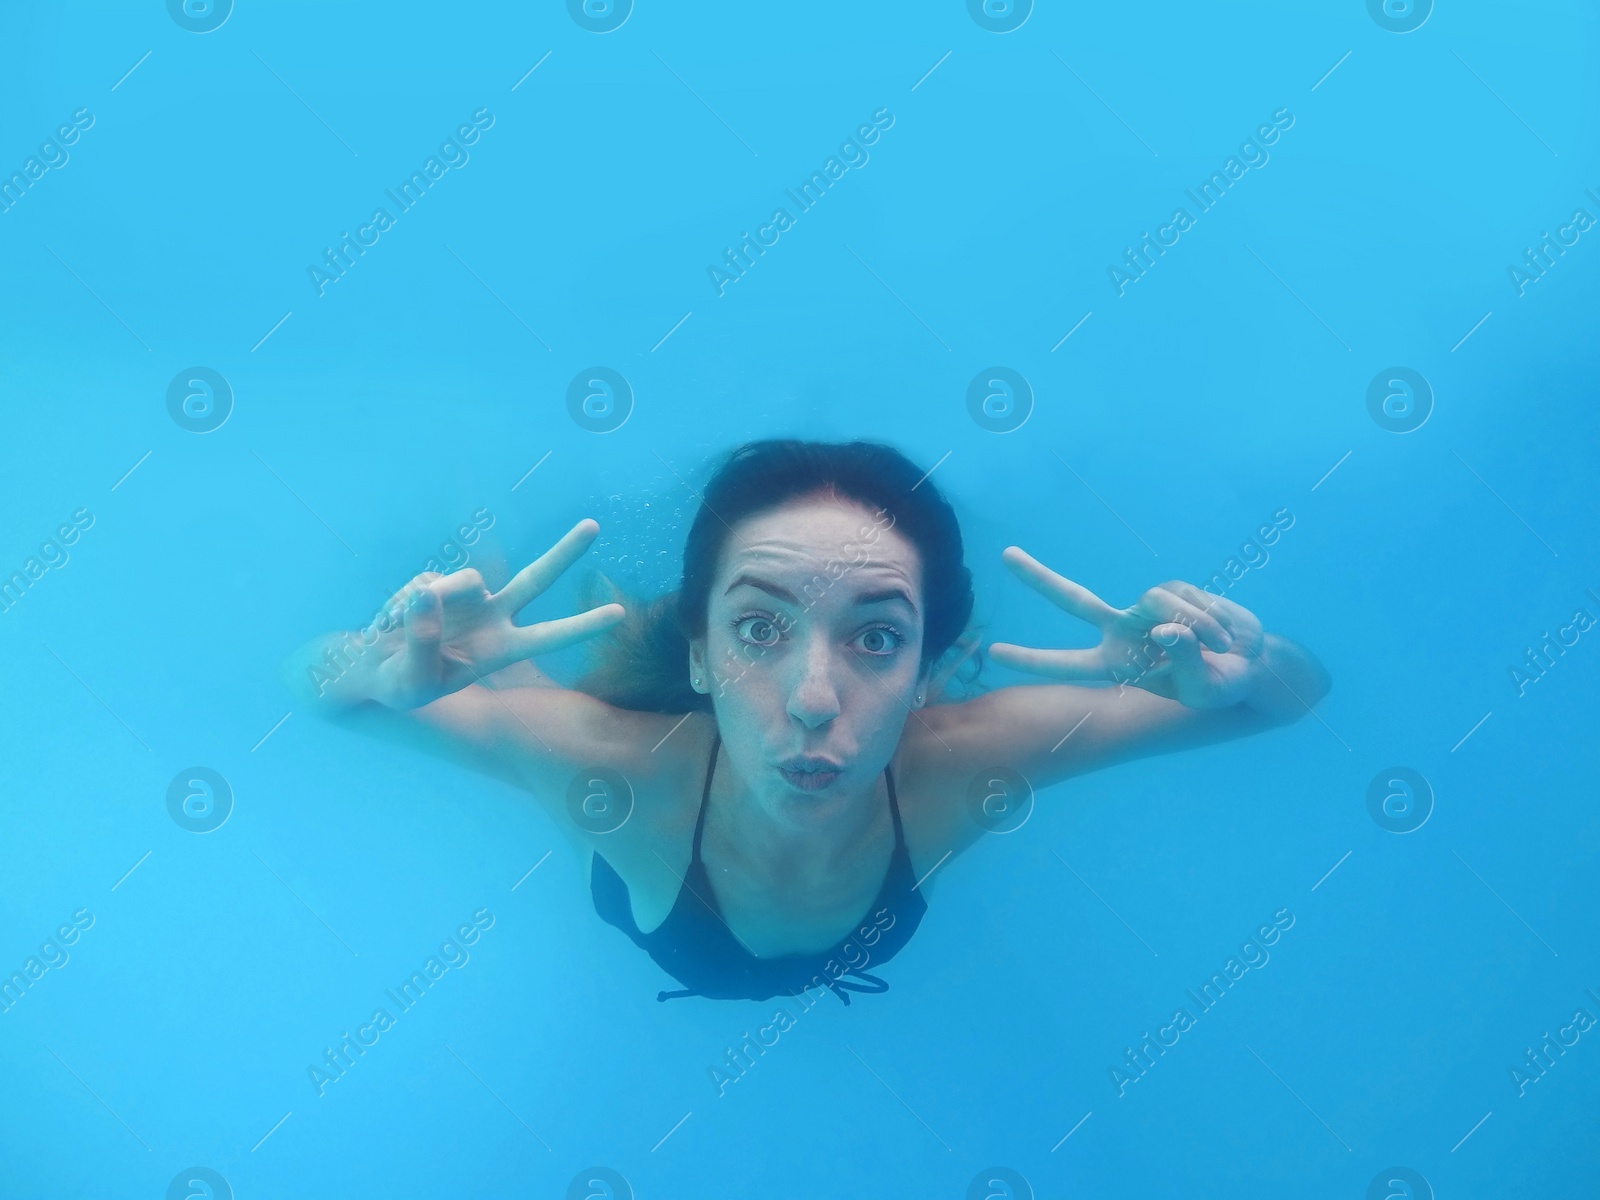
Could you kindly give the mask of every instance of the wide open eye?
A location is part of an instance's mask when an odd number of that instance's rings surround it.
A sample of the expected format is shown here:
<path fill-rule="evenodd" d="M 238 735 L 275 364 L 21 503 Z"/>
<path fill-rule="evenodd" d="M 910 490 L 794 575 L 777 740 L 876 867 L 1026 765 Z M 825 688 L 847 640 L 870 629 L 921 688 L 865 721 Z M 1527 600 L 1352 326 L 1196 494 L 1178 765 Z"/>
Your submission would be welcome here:
<path fill-rule="evenodd" d="M 858 635 L 856 640 L 862 649 L 873 656 L 886 657 L 892 654 L 905 643 L 906 639 L 891 626 L 883 625 L 869 628 Z"/>
<path fill-rule="evenodd" d="M 748 644 L 767 647 L 775 645 L 781 633 L 776 622 L 769 617 L 757 614 L 741 616 L 732 623 L 732 627 L 739 638 Z"/>

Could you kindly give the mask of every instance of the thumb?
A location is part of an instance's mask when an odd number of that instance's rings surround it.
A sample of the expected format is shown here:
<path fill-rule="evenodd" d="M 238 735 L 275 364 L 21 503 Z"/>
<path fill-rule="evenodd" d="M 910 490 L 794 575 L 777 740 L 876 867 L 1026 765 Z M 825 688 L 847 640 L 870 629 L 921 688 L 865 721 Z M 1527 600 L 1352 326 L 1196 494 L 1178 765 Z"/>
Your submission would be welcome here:
<path fill-rule="evenodd" d="M 1165 650 L 1170 663 L 1169 672 L 1175 680 L 1196 681 L 1205 678 L 1206 666 L 1201 655 L 1201 646 L 1197 636 L 1192 628 L 1180 622 L 1170 622 L 1154 626 L 1150 631 L 1151 639 Z"/>

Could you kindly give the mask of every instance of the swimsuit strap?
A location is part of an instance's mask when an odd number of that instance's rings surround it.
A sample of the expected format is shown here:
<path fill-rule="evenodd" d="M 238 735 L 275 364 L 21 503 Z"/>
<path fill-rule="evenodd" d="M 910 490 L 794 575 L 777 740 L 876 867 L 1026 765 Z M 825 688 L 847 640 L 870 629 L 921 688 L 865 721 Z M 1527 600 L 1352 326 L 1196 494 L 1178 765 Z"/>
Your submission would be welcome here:
<path fill-rule="evenodd" d="M 895 833 L 895 853 L 902 853 L 906 849 L 900 812 L 898 807 L 896 791 L 893 779 L 892 770 L 886 764 L 885 775 Z"/>
<path fill-rule="evenodd" d="M 691 871 L 696 864 L 701 864 L 701 845 L 707 805 L 720 746 L 720 732 L 714 734 L 696 826 L 693 837 L 691 863 Z"/>
<path fill-rule="evenodd" d="M 824 985 L 848 1007 L 851 992 L 883 993 L 890 987 L 887 981 L 860 968 L 851 967 L 839 979 L 824 979 Z M 697 867 L 703 879 L 705 875 L 701 854 L 701 846 L 706 810 L 720 746 L 720 732 L 714 734 L 694 837 L 690 869 L 691 879 Z M 885 776 L 895 834 L 895 855 L 904 857 L 907 853 L 892 771 L 886 764 Z M 657 996 L 658 1002 L 702 995 L 699 990 L 687 988 L 676 990 L 660 990 Z"/>
<path fill-rule="evenodd" d="M 857 992 L 879 994 L 889 990 L 889 982 L 861 968 L 851 967 L 837 979 L 830 979 L 825 981 L 830 990 L 848 1007 L 850 1003 L 849 992 Z M 854 980 L 848 976 L 855 976 Z"/>

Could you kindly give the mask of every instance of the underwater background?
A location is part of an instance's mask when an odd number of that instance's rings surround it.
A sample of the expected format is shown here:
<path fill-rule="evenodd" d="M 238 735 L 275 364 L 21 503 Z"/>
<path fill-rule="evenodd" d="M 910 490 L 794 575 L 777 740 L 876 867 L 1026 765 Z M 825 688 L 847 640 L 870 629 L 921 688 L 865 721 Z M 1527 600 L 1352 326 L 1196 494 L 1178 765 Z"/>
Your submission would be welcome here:
<path fill-rule="evenodd" d="M 1370 1 L 1093 6 L 984 0 L 781 8 L 594 0 L 529 6 L 146 1 L 0 10 L 0 985 L 0 1198 L 42 1197 L 1347 1197 L 1584 1196 L 1600 1185 L 1600 947 L 1595 724 L 1600 663 L 1595 322 L 1600 298 L 1600 15 L 1592 5 Z M 474 565 L 496 586 L 585 516 L 603 527 L 592 553 L 528 617 L 571 613 L 591 568 L 646 596 L 673 587 L 697 489 L 727 449 L 766 436 L 889 441 L 932 473 L 961 516 L 984 640 L 1075 647 L 1094 634 L 1015 583 L 998 558 L 1013 543 L 1119 606 L 1174 577 L 1219 590 L 1319 656 L 1335 683 L 1312 717 L 1255 738 L 1126 764 L 1040 791 L 1029 820 L 940 869 L 920 933 L 885 971 L 889 993 L 804 1008 L 725 1085 L 729 1054 L 772 1021 L 775 1002 L 654 1001 L 668 977 L 594 913 L 567 842 L 525 794 L 296 711 L 278 666 L 312 635 L 361 625 L 414 573 Z M 417 970 L 434 985 L 328 1083 L 329 1055 Z M 539 664 L 569 682 L 584 659 L 572 649 Z M 985 686 L 1031 682 L 988 662 Z"/>

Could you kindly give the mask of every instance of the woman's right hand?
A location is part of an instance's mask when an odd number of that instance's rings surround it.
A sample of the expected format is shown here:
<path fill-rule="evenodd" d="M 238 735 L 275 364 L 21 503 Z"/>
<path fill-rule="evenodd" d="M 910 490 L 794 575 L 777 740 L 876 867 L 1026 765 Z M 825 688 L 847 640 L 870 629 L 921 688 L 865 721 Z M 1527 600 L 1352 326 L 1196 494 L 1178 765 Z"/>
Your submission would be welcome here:
<path fill-rule="evenodd" d="M 609 629 L 624 618 L 621 604 L 606 604 L 572 616 L 521 626 L 513 624 L 514 615 L 545 591 L 586 551 L 600 530 L 597 522 L 585 518 L 542 556 L 516 574 L 499 593 L 489 593 L 478 571 L 469 567 L 445 576 L 430 572 L 419 575 L 393 596 L 378 616 L 389 615 L 385 630 L 367 653 L 376 657 L 361 665 L 363 696 L 394 709 L 415 709 L 479 681 L 514 663 L 578 643 Z"/>

